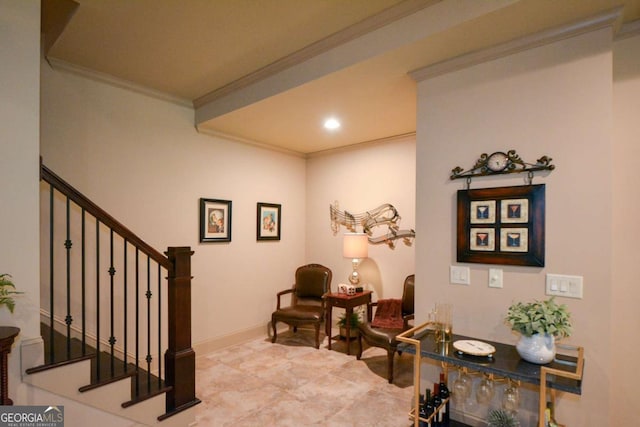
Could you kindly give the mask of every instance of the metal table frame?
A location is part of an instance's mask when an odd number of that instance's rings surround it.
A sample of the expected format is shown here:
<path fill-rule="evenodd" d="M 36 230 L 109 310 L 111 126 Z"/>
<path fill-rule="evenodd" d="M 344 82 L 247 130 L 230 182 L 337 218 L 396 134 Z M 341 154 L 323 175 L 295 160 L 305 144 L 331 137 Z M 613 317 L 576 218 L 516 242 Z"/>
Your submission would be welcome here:
<path fill-rule="evenodd" d="M 427 322 L 408 330 L 397 336 L 398 341 L 403 343 L 398 346 L 398 350 L 414 355 L 414 403 L 410 416 L 414 422 L 414 426 L 418 427 L 420 419 L 414 413 L 419 404 L 421 359 L 425 358 L 440 361 L 447 378 L 449 366 L 459 366 L 478 372 L 490 374 L 500 378 L 504 378 L 539 385 L 539 427 L 544 427 L 544 415 L 546 408 L 547 394 L 554 403 L 557 390 L 581 395 L 581 386 L 584 364 L 584 347 L 557 344 L 558 349 L 574 351 L 578 356 L 557 355 L 554 361 L 546 365 L 533 364 L 520 359 L 514 346 L 506 344 L 482 340 L 494 346 L 497 350 L 491 358 L 482 358 L 460 354 L 454 348 L 452 344 L 455 340 L 468 339 L 478 339 L 454 334 L 451 342 L 441 343 L 436 342 L 432 327 L 437 325 L 433 322 Z"/>

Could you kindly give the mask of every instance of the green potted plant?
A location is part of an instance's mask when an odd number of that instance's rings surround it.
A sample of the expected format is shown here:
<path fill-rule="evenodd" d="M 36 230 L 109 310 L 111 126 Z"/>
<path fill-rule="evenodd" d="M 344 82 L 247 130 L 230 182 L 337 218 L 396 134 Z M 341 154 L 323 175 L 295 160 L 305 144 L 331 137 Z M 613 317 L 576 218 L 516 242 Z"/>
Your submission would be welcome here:
<path fill-rule="evenodd" d="M 22 292 L 17 292 L 14 284 L 11 279 L 11 275 L 7 274 L 0 274 L 0 306 L 6 306 L 12 314 L 15 308 L 15 301 L 13 295 L 22 294 Z"/>
<path fill-rule="evenodd" d="M 339 327 L 341 337 L 346 337 L 346 330 L 347 320 L 349 320 L 350 337 L 357 337 L 358 333 L 358 327 L 360 324 L 360 317 L 358 312 L 352 312 L 348 319 L 345 311 L 340 317 L 337 323 Z"/>
<path fill-rule="evenodd" d="M 523 359 L 533 363 L 543 364 L 551 362 L 555 356 L 555 339 L 571 336 L 571 316 L 566 305 L 557 303 L 552 296 L 550 299 L 542 301 L 537 300 L 525 303 L 519 302 L 512 304 L 508 309 L 506 320 L 514 331 L 519 332 L 521 336 L 516 348 Z"/>

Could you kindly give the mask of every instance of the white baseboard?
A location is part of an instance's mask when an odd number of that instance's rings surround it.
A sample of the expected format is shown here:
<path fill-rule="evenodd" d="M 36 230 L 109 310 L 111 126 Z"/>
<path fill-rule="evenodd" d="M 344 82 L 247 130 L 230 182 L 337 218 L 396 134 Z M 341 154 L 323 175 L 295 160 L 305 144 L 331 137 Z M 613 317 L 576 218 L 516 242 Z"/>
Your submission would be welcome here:
<path fill-rule="evenodd" d="M 24 377 L 24 373 L 27 369 L 44 364 L 44 342 L 41 336 L 27 339 L 22 339 L 20 346 L 21 375 Z"/>
<path fill-rule="evenodd" d="M 253 340 L 262 337 L 266 339 L 272 337 L 271 323 L 267 323 L 266 329 L 264 325 L 257 326 L 225 335 L 212 339 L 193 344 L 194 351 L 196 352 L 196 357 L 205 356 L 215 351 L 238 344 Z M 279 323 L 277 327 L 277 332 L 280 333 L 289 330 L 289 327 L 285 324 Z"/>

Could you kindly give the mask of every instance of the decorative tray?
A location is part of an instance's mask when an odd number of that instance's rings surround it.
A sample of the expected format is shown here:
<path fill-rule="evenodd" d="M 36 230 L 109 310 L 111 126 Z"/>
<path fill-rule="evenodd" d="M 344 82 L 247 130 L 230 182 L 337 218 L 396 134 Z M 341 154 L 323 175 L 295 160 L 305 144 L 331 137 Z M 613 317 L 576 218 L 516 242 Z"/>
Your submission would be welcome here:
<path fill-rule="evenodd" d="M 481 341 L 473 340 L 458 340 L 453 343 L 454 347 L 458 352 L 475 356 L 484 356 L 491 357 L 496 351 L 495 347 L 490 344 Z"/>

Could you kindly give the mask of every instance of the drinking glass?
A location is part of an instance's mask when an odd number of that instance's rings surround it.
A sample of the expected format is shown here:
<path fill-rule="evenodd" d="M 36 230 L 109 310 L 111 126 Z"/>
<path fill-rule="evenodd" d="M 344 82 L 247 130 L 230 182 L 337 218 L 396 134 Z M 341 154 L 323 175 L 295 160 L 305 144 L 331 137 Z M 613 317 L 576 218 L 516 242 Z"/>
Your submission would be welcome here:
<path fill-rule="evenodd" d="M 436 342 L 450 342 L 452 339 L 452 304 L 438 303 L 436 306 L 435 314 L 436 330 Z"/>
<path fill-rule="evenodd" d="M 476 392 L 476 399 L 479 404 L 486 404 L 490 403 L 493 398 L 495 390 L 494 389 L 494 383 L 492 377 L 485 375 L 478 385 Z"/>
<path fill-rule="evenodd" d="M 503 393 L 502 402 L 503 409 L 512 413 L 516 413 L 518 409 L 519 403 L 519 392 L 518 388 L 517 383 L 508 380 L 507 387 Z"/>
<path fill-rule="evenodd" d="M 458 372 L 458 376 L 453 384 L 453 400 L 457 403 L 462 403 L 470 396 L 471 392 L 472 379 L 470 375 L 463 368 L 459 368 Z"/>

